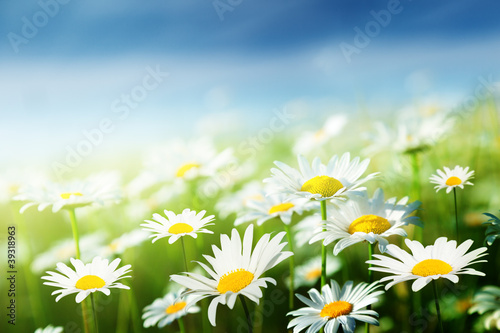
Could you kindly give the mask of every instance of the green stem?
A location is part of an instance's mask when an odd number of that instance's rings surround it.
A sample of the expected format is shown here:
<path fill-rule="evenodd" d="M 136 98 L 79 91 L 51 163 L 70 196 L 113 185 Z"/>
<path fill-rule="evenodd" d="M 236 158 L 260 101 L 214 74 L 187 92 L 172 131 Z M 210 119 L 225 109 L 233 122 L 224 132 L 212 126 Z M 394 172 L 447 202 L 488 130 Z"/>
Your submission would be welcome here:
<path fill-rule="evenodd" d="M 73 234 L 74 242 L 75 240 L 76 254 L 76 259 L 80 259 L 81 255 L 80 253 L 79 240 L 79 235 L 76 217 L 75 210 L 73 209 L 69 209 L 68 211 L 69 213 L 71 224 Z"/>
<path fill-rule="evenodd" d="M 130 313 L 129 309 L 130 307 L 129 303 L 128 296 L 126 293 L 122 292 L 120 293 L 119 294 L 118 309 L 118 313 L 117 315 L 115 328 L 116 332 L 125 332 L 127 331 L 130 318 Z"/>
<path fill-rule="evenodd" d="M 369 260 L 372 260 L 373 258 L 374 246 L 375 245 L 370 243 L 368 246 L 368 254 Z M 369 269 L 368 272 L 368 279 L 370 285 L 373 281 L 373 271 Z M 365 325 L 365 333 L 369 333 L 370 331 L 370 327 L 369 323 L 366 322 Z M 371 310 L 371 305 L 367 306 L 368 310 Z M 369 265 L 369 268 L 373 267 L 372 266 L 371 262 Z"/>
<path fill-rule="evenodd" d="M 185 333 L 186 332 L 185 330 L 184 321 L 183 323 L 183 318 L 181 317 L 182 318 L 178 318 L 178 322 L 180 331 L 181 333 Z"/>
<path fill-rule="evenodd" d="M 202 332 L 210 332 L 212 331 L 212 327 L 209 320 L 208 316 L 209 300 L 205 298 L 200 301 L 202 310 L 200 311 L 202 318 Z M 203 253 L 203 243 L 201 242 L 195 242 L 196 250 L 197 253 Z M 203 237 L 198 237 L 197 239 L 198 241 L 203 240 Z"/>
<path fill-rule="evenodd" d="M 208 300 L 206 299 L 204 299 L 201 301 L 202 309 L 201 313 L 202 317 L 202 332 L 210 332 L 212 331 L 212 327 L 209 321 L 208 314 L 208 306 L 209 308 Z"/>
<path fill-rule="evenodd" d="M 189 272 L 188 267 L 186 254 L 184 240 L 183 236 L 182 235 L 181 240 L 182 248 L 184 261 L 185 269 L 186 272 Z"/>
<path fill-rule="evenodd" d="M 373 256 L 375 244 L 371 244 L 371 242 L 368 247 L 368 255 L 370 262 L 373 258 Z M 368 279 L 369 283 L 372 283 L 373 281 L 373 271 L 369 269 L 368 272 Z M 373 267 L 372 266 L 371 262 L 369 265 L 369 268 Z"/>
<path fill-rule="evenodd" d="M 456 231 L 456 240 L 458 244 L 460 244 L 459 235 L 459 230 L 458 217 L 457 200 L 456 189 L 454 186 L 453 190 L 454 196 L 455 217 Z"/>
<path fill-rule="evenodd" d="M 76 259 L 80 259 L 81 257 L 80 249 L 79 244 L 79 235 L 76 216 L 75 211 L 74 209 L 69 209 L 68 211 L 70 219 L 72 230 L 73 236 L 75 243 L 76 255 Z M 89 333 L 90 331 L 87 304 L 84 300 L 81 303 L 84 326 L 85 333 Z"/>
<path fill-rule="evenodd" d="M 322 264 L 321 283 L 321 287 L 323 287 L 326 283 L 326 259 L 327 255 L 326 251 L 326 247 L 323 242 L 322 245 L 321 251 L 322 259 Z M 320 202 L 321 204 L 321 211 L 322 219 L 326 224 L 327 216 L 326 201 L 324 200 Z"/>
<path fill-rule="evenodd" d="M 97 333 L 98 333 L 98 324 L 96 310 L 94 297 L 94 293 L 91 293 L 90 295 L 91 299 L 91 303 L 92 311 L 94 322 L 94 332 Z"/>
<path fill-rule="evenodd" d="M 130 284 L 130 289 L 128 293 L 128 302 L 130 310 L 131 318 L 132 320 L 133 332 L 136 333 L 142 332 L 143 328 L 142 327 L 142 323 L 138 309 L 136 299 L 137 301 L 137 298 L 135 292 L 135 288 L 131 285 Z"/>
<path fill-rule="evenodd" d="M 438 319 L 438 323 L 440 330 L 441 333 L 444 333 L 441 316 L 439 302 L 437 288 L 436 280 L 432 280 L 433 289 L 434 293 L 435 303 Z"/>
<path fill-rule="evenodd" d="M 289 259 L 290 280 L 289 295 L 289 309 L 293 311 L 294 305 L 294 289 L 295 291 L 294 284 L 294 268 L 295 264 L 294 255 L 292 255 Z M 284 224 L 284 226 L 287 236 L 289 247 L 291 252 L 293 253 L 294 251 L 293 241 L 293 237 L 290 226 L 286 224 Z"/>
<path fill-rule="evenodd" d="M 253 333 L 252 321 L 250 315 L 246 302 L 243 295 L 239 294 L 239 297 L 241 301 L 243 308 L 247 321 L 248 327 L 248 331 L 249 333 Z"/>

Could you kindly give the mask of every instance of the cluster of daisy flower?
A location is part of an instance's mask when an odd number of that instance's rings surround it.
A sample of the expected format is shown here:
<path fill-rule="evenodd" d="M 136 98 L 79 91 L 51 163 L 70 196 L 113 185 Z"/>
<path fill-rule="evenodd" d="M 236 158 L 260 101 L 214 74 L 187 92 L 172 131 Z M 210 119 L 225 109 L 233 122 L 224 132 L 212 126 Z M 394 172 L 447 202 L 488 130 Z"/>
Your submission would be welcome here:
<path fill-rule="evenodd" d="M 112 289 L 127 289 L 130 296 L 120 296 L 120 307 L 132 313 L 137 300 L 131 278 L 141 278 L 141 272 L 132 269 L 133 260 L 142 261 L 142 257 L 129 256 L 132 250 L 148 243 L 162 261 L 165 252 L 177 262 L 163 262 L 169 277 L 162 277 L 161 291 L 154 285 L 149 286 L 156 296 L 144 301 L 141 325 L 145 328 L 175 325 L 183 333 L 187 331 L 183 317 L 199 315 L 204 332 L 221 324 L 221 319 L 217 320 L 218 304 L 234 309 L 237 301 L 241 302 L 249 332 L 253 330 L 252 315 L 246 300 L 261 306 L 267 288 L 288 288 L 288 312 L 281 327 L 294 332 L 354 332 L 358 321 L 364 323 L 366 332 L 379 324 L 377 305 L 387 290 L 396 285 L 404 286 L 411 281 L 411 292 L 416 292 L 433 283 L 438 324 L 443 332 L 436 282 L 443 279 L 454 284 L 459 283 L 459 275 L 486 275 L 470 266 L 486 261 L 487 247 L 473 247 L 472 239 L 460 240 L 461 224 L 458 217 L 457 190 L 471 184 L 475 172 L 457 165 L 452 169 L 445 166 L 428 178 L 437 191 L 453 192 L 455 207 L 455 232 L 425 236 L 432 242 L 423 242 L 422 232 L 428 222 L 422 215 L 419 157 L 448 132 L 455 121 L 438 112 L 425 118 L 404 118 L 393 131 L 380 124 L 376 125 L 377 133 L 366 136 L 374 142 L 364 153 L 375 154 L 385 149 L 413 159 L 412 197 L 385 197 L 390 190 L 380 187 L 371 191 L 368 185 L 384 179 L 384 172 L 369 172 L 371 160 L 353 156 L 348 152 L 330 157 L 325 164 L 319 156 L 309 159 L 304 154 L 330 152 L 331 144 L 344 128 L 348 118 L 343 115 L 331 116 L 319 131 L 305 132 L 291 150 L 298 154 L 296 166 L 277 161 L 267 167 L 267 178 L 255 179 L 253 167 L 238 167 L 236 172 L 225 172 L 225 168 L 233 169 L 238 162 L 231 148 L 218 151 L 210 140 L 205 138 L 188 142 L 175 140 L 147 155 L 143 168 L 128 184 L 122 186 L 120 174 L 113 172 L 100 173 L 83 180 L 55 183 L 42 178 L 29 186 L 17 185 L 9 189 L 13 200 L 23 202 L 19 213 L 25 213 L 35 206 L 40 212 L 50 207 L 52 213 L 67 212 L 73 237 L 59 240 L 47 251 L 34 255 L 29 265 L 32 275 L 40 275 L 44 285 L 54 288 L 55 302 L 75 293 L 75 303 L 81 303 L 85 333 L 98 330 L 98 324 L 94 298 L 110 295 Z M 470 313 L 486 314 L 487 328 L 499 327 L 498 287 L 488 285 L 475 294 Z M 488 213 L 487 244 L 491 245 L 500 234 L 499 219 Z M 105 228 L 102 221 L 109 218 L 105 211 L 114 204 L 120 204 L 121 213 L 112 228 Z M 365 260 L 354 263 L 348 251 L 365 247 L 368 254 Z M 288 271 L 279 279 L 275 267 L 288 261 Z M 62 332 L 62 327 L 48 326 L 36 332 Z M 85 219 L 84 230 L 96 230 L 80 236 L 81 218 Z M 218 178 L 216 190 L 207 194 Z M 208 243 L 212 249 L 210 254 L 205 253 Z M 304 304 L 300 308 L 295 305 L 296 299 Z M 183 270 L 176 264 L 182 261 Z"/>

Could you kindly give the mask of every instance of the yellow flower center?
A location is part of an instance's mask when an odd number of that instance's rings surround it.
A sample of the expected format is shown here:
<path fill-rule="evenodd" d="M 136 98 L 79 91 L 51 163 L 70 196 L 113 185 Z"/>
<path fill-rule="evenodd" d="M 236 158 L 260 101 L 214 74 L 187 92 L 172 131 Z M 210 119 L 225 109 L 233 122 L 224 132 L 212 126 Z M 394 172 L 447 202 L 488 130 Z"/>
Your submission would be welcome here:
<path fill-rule="evenodd" d="M 174 234 L 189 233 L 193 231 L 194 230 L 192 226 L 188 224 L 184 223 L 177 223 L 173 225 L 168 229 L 168 231 L 169 233 Z"/>
<path fill-rule="evenodd" d="M 290 203 L 282 203 L 271 207 L 269 210 L 269 214 L 271 214 L 279 212 L 283 212 L 287 211 L 293 207 L 294 207 L 294 204 Z"/>
<path fill-rule="evenodd" d="M 352 310 L 353 308 L 352 304 L 349 303 L 345 301 L 334 301 L 324 306 L 320 313 L 320 316 L 323 317 L 336 318 L 340 316 L 349 314 Z"/>
<path fill-rule="evenodd" d="M 72 196 L 83 196 L 83 194 L 79 192 L 66 192 L 68 193 L 64 193 L 60 194 L 61 198 L 64 199 L 69 199 L 71 195 Z"/>
<path fill-rule="evenodd" d="M 113 250 L 113 252 L 117 250 L 120 244 L 118 241 L 115 241 L 111 243 L 108 247 L 112 252 Z"/>
<path fill-rule="evenodd" d="M 84 276 L 78 280 L 75 286 L 77 289 L 84 290 L 92 289 L 97 288 L 101 288 L 105 286 L 105 281 L 101 278 L 99 276 L 93 275 L 88 275 Z"/>
<path fill-rule="evenodd" d="M 311 270 L 306 274 L 305 279 L 309 281 L 315 280 L 320 277 L 322 272 L 321 268 L 315 268 Z"/>
<path fill-rule="evenodd" d="M 375 234 L 381 234 L 390 229 L 391 225 L 388 220 L 382 217 L 375 215 L 370 214 L 368 215 L 364 215 L 358 218 L 351 223 L 348 230 L 349 233 L 352 234 L 356 232 L 361 232 L 368 233 L 372 232 Z"/>
<path fill-rule="evenodd" d="M 454 269 L 447 263 L 441 260 L 437 259 L 427 259 L 420 262 L 414 266 L 412 270 L 412 274 L 417 275 L 424 277 L 440 274 L 442 275 L 447 274 Z"/>
<path fill-rule="evenodd" d="M 243 199 L 243 205 L 245 205 L 246 206 L 250 200 L 259 201 L 263 201 L 264 199 L 264 197 L 260 194 L 254 194 L 256 195 L 251 195 Z"/>
<path fill-rule="evenodd" d="M 199 168 L 200 166 L 199 164 L 195 163 L 188 163 L 183 165 L 177 170 L 176 177 L 180 177 L 178 178 L 184 177 L 185 173 L 194 168 Z"/>
<path fill-rule="evenodd" d="M 446 185 L 450 186 L 459 185 L 462 183 L 461 179 L 455 176 L 451 176 L 453 177 L 449 177 L 446 182 Z"/>
<path fill-rule="evenodd" d="M 75 255 L 75 247 L 73 244 L 70 246 L 66 246 L 61 248 L 56 251 L 56 258 L 60 259 L 61 261 L 71 257 Z"/>
<path fill-rule="evenodd" d="M 251 283 L 254 277 L 253 274 L 243 269 L 238 269 L 224 275 L 220 278 L 217 289 L 222 295 L 228 291 L 235 293 L 243 289 Z"/>
<path fill-rule="evenodd" d="M 8 187 L 8 192 L 11 194 L 15 194 L 19 191 L 20 187 L 21 186 L 17 184 L 13 184 Z"/>
<path fill-rule="evenodd" d="M 317 176 L 309 180 L 304 183 L 301 188 L 301 191 L 308 192 L 314 194 L 321 194 L 322 197 L 328 197 L 333 196 L 336 192 L 344 187 L 342 183 L 338 180 L 332 177 L 324 176 Z"/>
<path fill-rule="evenodd" d="M 314 134 L 314 138 L 316 141 L 320 141 L 322 139 L 326 136 L 326 133 L 324 129 L 321 129 L 317 131 Z"/>
<path fill-rule="evenodd" d="M 173 314 L 178 312 L 185 308 L 185 307 L 187 303 L 182 301 L 182 302 L 175 303 L 166 308 L 165 312 L 168 314 Z"/>

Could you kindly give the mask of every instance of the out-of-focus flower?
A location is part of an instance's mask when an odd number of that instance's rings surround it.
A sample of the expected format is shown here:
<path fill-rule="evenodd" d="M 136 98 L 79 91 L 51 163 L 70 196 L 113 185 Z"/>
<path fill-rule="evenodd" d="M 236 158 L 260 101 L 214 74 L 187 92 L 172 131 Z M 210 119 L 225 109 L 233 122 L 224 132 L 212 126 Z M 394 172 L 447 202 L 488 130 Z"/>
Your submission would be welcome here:
<path fill-rule="evenodd" d="M 13 169 L 9 169 L 4 172 L 0 174 L 0 203 L 5 203 L 10 201 L 18 194 L 20 189 L 29 185 L 30 186 L 37 187 L 42 186 L 48 180 L 45 174 L 37 170 L 33 170 Z"/>
<path fill-rule="evenodd" d="M 181 289 L 177 291 L 167 293 L 164 297 L 156 299 L 153 303 L 145 307 L 143 316 L 144 324 L 143 324 L 145 328 L 151 327 L 156 325 L 160 328 L 162 328 L 176 320 L 190 313 L 196 313 L 200 311 L 199 307 L 194 305 L 193 301 L 195 297 L 194 295 L 188 295 L 182 298 L 181 294 L 185 289 Z"/>
<path fill-rule="evenodd" d="M 107 202 L 117 202 L 121 199 L 121 195 L 119 187 L 119 174 L 112 172 L 105 172 L 92 175 L 84 180 L 77 180 L 64 183 L 48 183 L 43 186 L 38 187 L 32 186 L 27 186 L 20 189 L 19 194 L 14 197 L 14 200 L 27 201 L 27 203 L 21 207 L 20 212 L 22 213 L 28 208 L 32 206 L 38 206 L 38 210 L 42 211 L 47 207 L 52 206 L 52 212 L 57 212 L 61 209 L 71 209 L 96 204 L 104 205 Z"/>
<path fill-rule="evenodd" d="M 321 278 L 321 271 L 322 267 L 321 256 L 317 256 L 310 259 L 303 264 L 295 268 L 295 280 L 294 284 L 295 288 L 302 286 L 311 286 L 315 285 L 317 281 Z M 327 256 L 327 277 L 339 271 L 342 266 L 341 261 L 337 257 L 331 256 Z"/>
<path fill-rule="evenodd" d="M 62 333 L 63 331 L 63 327 L 54 327 L 51 325 L 46 326 L 48 327 L 43 328 L 39 328 L 33 333 Z"/>
<path fill-rule="evenodd" d="M 76 250 L 74 238 L 69 238 L 58 242 L 51 248 L 45 252 L 39 254 L 35 257 L 31 266 L 31 270 L 35 273 L 40 273 L 47 269 L 52 267 L 59 262 L 69 262 L 69 259 L 76 256 Z M 98 249 L 102 247 L 106 236 L 101 232 L 91 233 L 80 238 L 79 243 L 82 255 L 82 260 L 89 261 L 94 257 L 98 255 L 99 250 Z"/>
<path fill-rule="evenodd" d="M 148 239 L 149 233 L 141 229 L 136 229 L 126 233 L 113 240 L 107 245 L 101 247 L 99 255 L 106 258 L 109 258 L 122 253 L 129 248 L 131 248 L 139 245 Z"/>
<path fill-rule="evenodd" d="M 306 217 L 298 223 L 293 227 L 294 231 L 294 239 L 295 243 L 298 247 L 302 247 L 303 245 L 308 244 L 311 238 L 317 233 L 321 231 L 321 227 L 323 223 L 321 215 L 315 214 Z"/>
<path fill-rule="evenodd" d="M 365 135 L 372 143 L 364 152 L 368 154 L 374 154 L 386 150 L 401 153 L 414 153 L 428 149 L 432 147 L 453 127 L 454 121 L 449 115 L 443 112 L 438 112 L 422 114 L 417 110 L 410 108 L 400 112 L 400 116 L 394 130 L 380 121 L 375 124 L 375 133 L 369 133 Z"/>
<path fill-rule="evenodd" d="M 253 181 L 246 184 L 239 190 L 233 193 L 226 194 L 225 196 L 218 200 L 215 206 L 218 211 L 221 218 L 227 218 L 231 214 L 240 212 L 246 208 L 248 208 L 248 202 L 251 200 L 256 201 L 260 201 L 264 200 L 262 185 L 258 181 Z"/>
<path fill-rule="evenodd" d="M 299 136 L 294 146 L 293 150 L 295 154 L 305 154 L 310 152 L 315 149 L 321 147 L 330 141 L 331 139 L 340 134 L 347 122 L 347 116 L 343 114 L 337 114 L 330 117 L 326 119 L 325 123 L 322 128 L 315 132 L 308 131 Z"/>
<path fill-rule="evenodd" d="M 278 217 L 285 225 L 290 225 L 293 213 L 302 214 L 302 212 L 316 208 L 319 208 L 316 202 L 312 202 L 306 198 L 298 198 L 289 200 L 285 194 L 273 194 L 271 195 L 264 196 L 263 200 L 249 200 L 247 203 L 247 212 L 240 216 L 235 221 L 235 226 L 239 225 L 243 223 L 256 220 L 257 225 L 261 225 L 266 221 Z"/>
<path fill-rule="evenodd" d="M 496 286 L 490 286 L 483 286 L 475 295 L 473 299 L 473 306 L 468 310 L 469 314 L 478 313 L 479 315 L 483 315 L 481 319 L 484 325 L 487 330 L 495 329 L 500 330 L 500 288 Z"/>
<path fill-rule="evenodd" d="M 211 140 L 204 138 L 191 141 L 177 139 L 170 142 L 163 147 L 158 147 L 152 150 L 146 158 L 144 170 L 129 184 L 127 189 L 132 197 L 138 196 L 144 191 L 154 186 L 169 183 L 181 184 L 185 181 L 201 177 L 213 177 L 222 169 L 230 164 L 236 162 L 232 149 L 228 148 L 218 153 Z"/>

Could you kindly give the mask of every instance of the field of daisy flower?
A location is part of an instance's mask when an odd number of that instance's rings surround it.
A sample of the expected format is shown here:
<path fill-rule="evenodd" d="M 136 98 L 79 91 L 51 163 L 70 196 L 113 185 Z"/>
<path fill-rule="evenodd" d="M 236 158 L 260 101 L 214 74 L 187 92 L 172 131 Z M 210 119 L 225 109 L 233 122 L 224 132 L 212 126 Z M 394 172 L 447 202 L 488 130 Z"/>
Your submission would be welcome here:
<path fill-rule="evenodd" d="M 95 161 L 90 166 L 61 173 L 39 169 L 4 170 L 0 177 L 0 212 L 2 216 L 2 248 L 5 254 L 1 282 L 4 315 L 0 327 L 1 332 L 229 332 L 233 333 L 300 332 L 487 332 L 500 330 L 500 224 L 500 117 L 496 96 L 490 96 L 471 106 L 450 110 L 431 105 L 414 105 L 382 114 L 365 113 L 311 115 L 282 123 L 270 114 L 268 125 L 247 138 L 237 135 L 170 139 L 143 150 L 143 155 L 117 156 L 111 164 Z"/>

